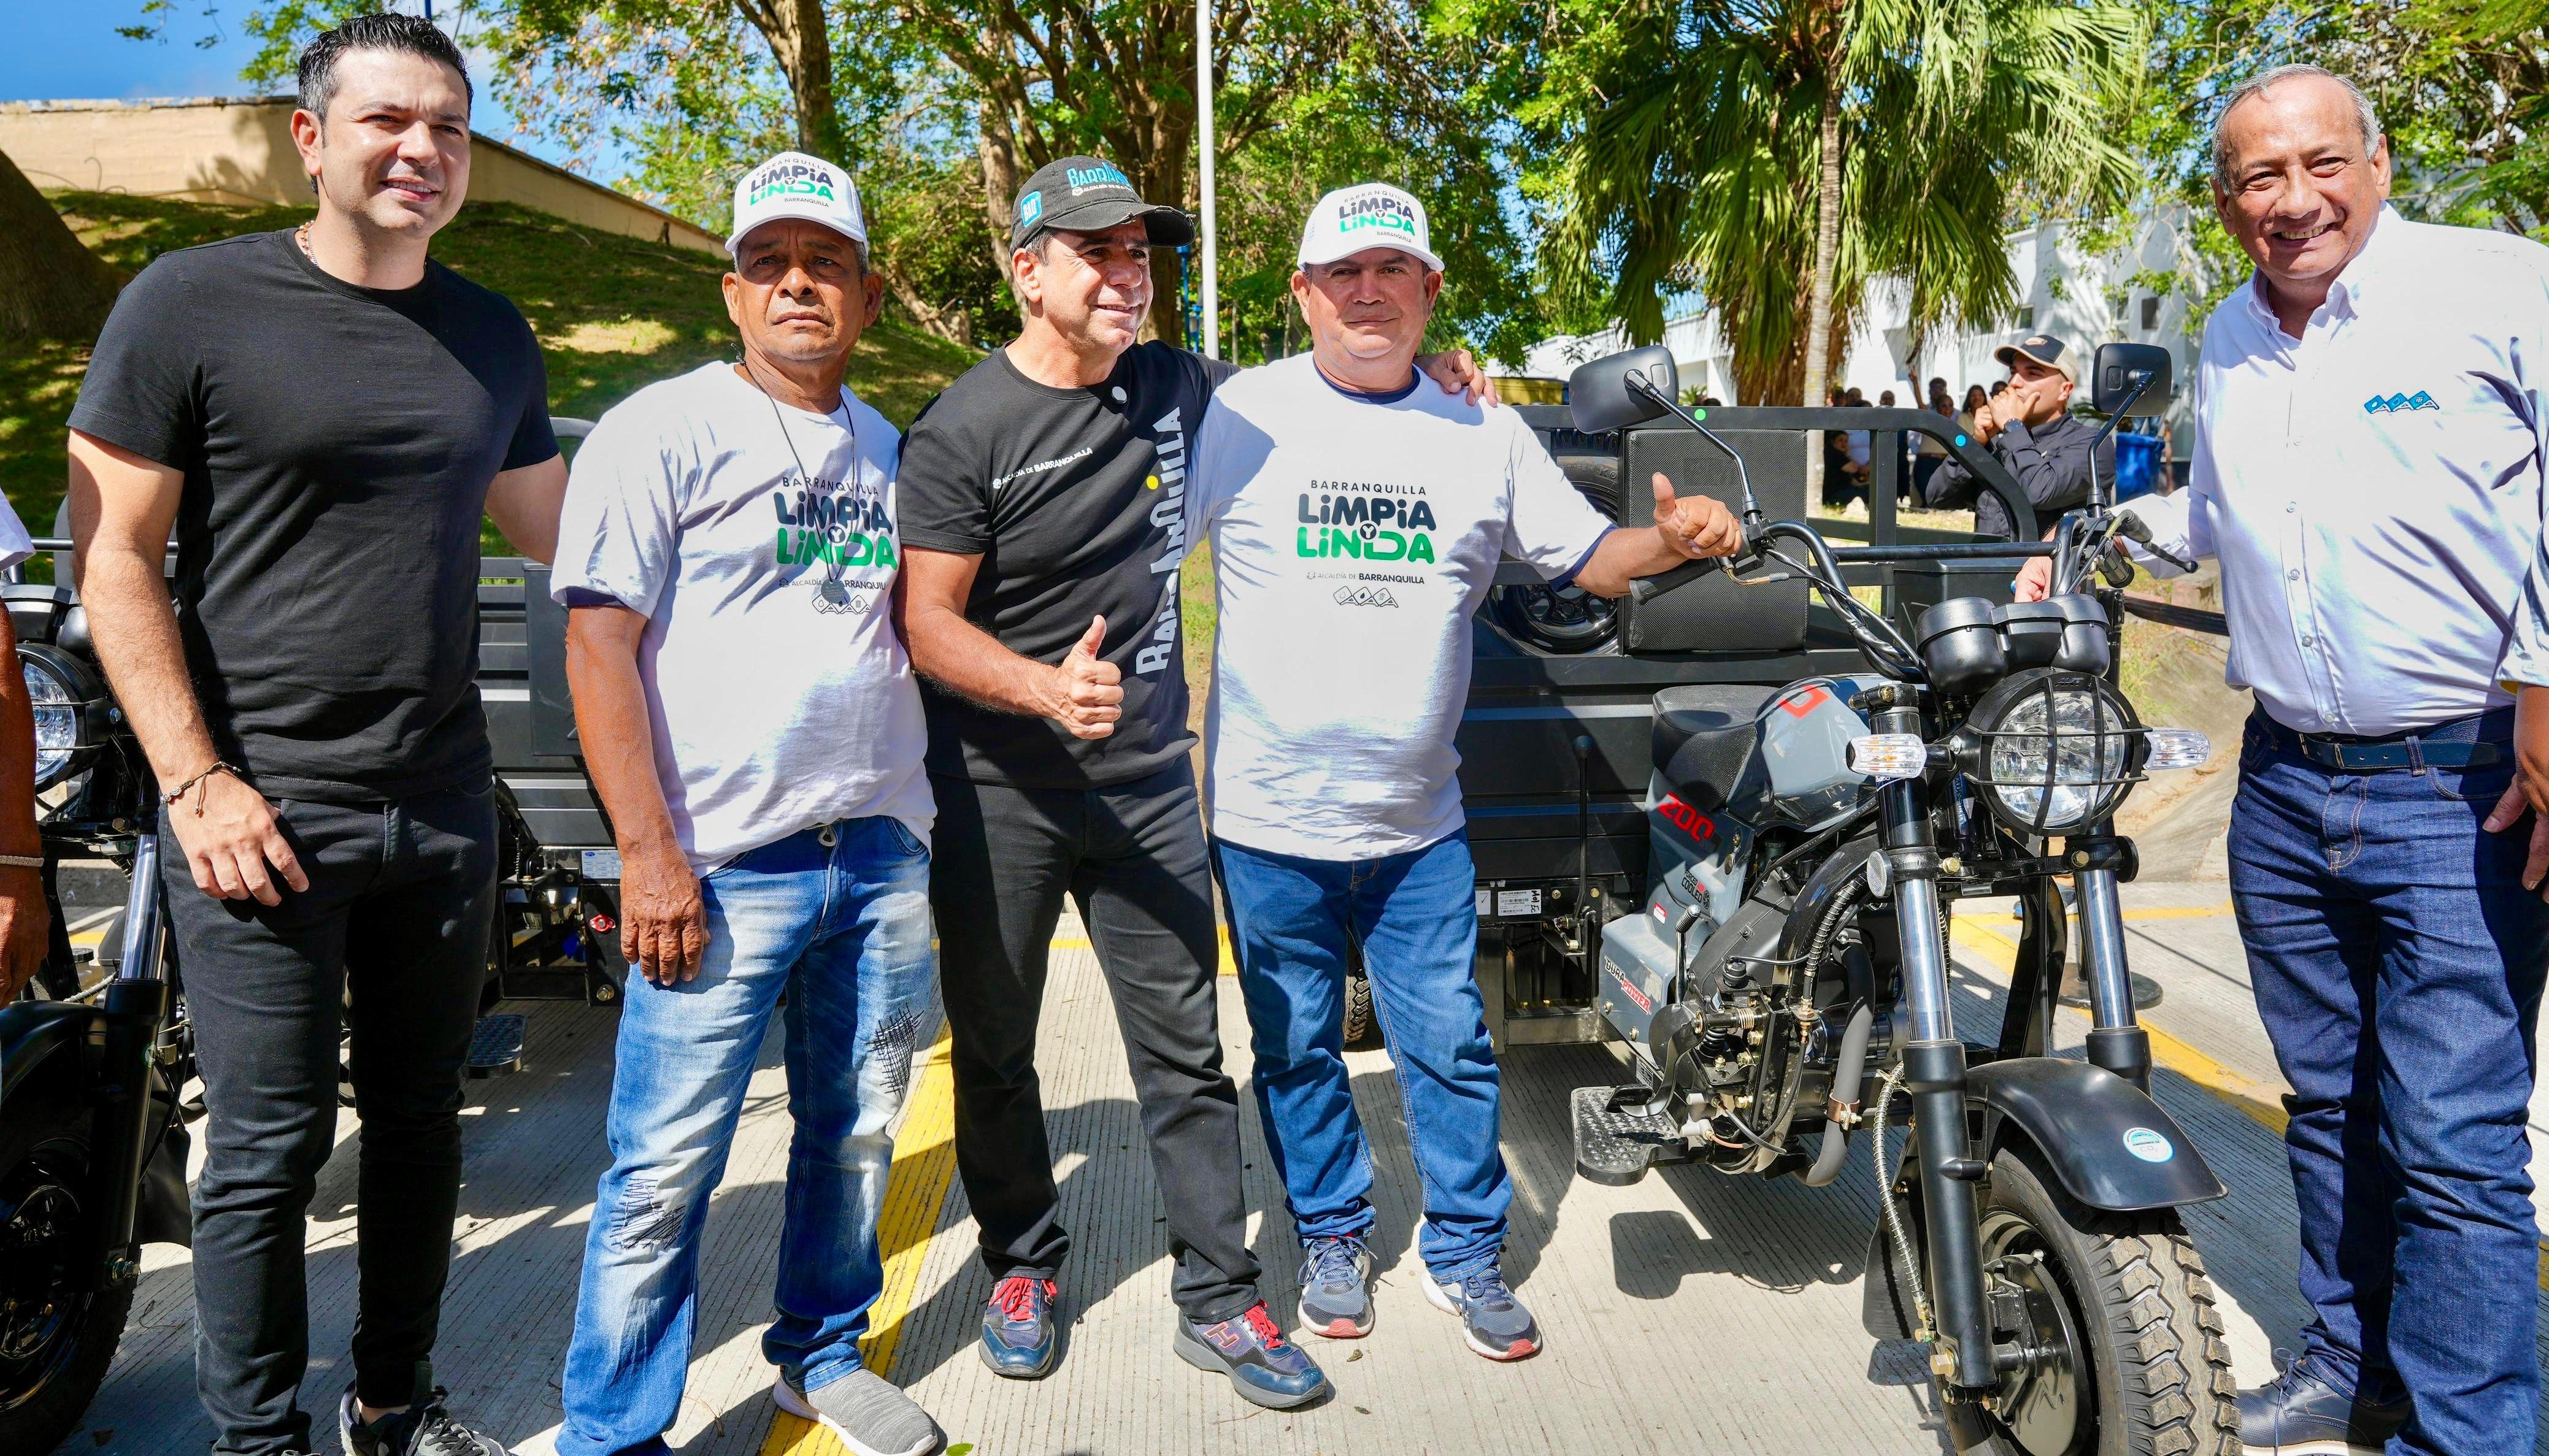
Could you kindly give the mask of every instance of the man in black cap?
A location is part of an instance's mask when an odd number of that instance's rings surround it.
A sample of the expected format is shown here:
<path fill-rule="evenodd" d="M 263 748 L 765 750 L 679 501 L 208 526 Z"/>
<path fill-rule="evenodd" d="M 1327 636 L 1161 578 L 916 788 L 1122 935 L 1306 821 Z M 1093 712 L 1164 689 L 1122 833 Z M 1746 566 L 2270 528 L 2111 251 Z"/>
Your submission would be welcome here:
<path fill-rule="evenodd" d="M 2087 503 L 2093 475 L 2113 483 L 2115 462 L 2113 440 L 2098 443 L 2093 460 L 2091 446 L 2097 427 L 2068 413 L 2067 406 L 2079 379 L 2079 359 L 2062 339 L 2040 332 L 1996 350 L 1995 358 L 2012 370 L 2007 387 L 1974 413 L 1975 433 L 2029 495 L 2042 523 L 2049 527 L 2060 513 Z M 1923 492 L 1930 506 L 1941 508 L 1974 507 L 1978 535 L 2009 540 L 2014 531 L 2006 508 L 1961 462 L 1951 456 L 1932 474 Z"/>
<path fill-rule="evenodd" d="M 932 887 L 956 1087 L 958 1160 L 994 1289 L 984 1316 L 983 1358 L 1000 1375 L 1031 1380 L 1051 1372 L 1060 1350 L 1053 1305 L 1070 1239 L 1060 1221 L 1034 1056 L 1049 946 L 1065 895 L 1075 900 L 1111 988 L 1164 1204 L 1180 1319 L 1175 1348 L 1260 1406 L 1293 1408 L 1326 1393 L 1325 1376 L 1267 1317 L 1246 1235 L 1236 1087 L 1222 1067 L 1216 986 L 1219 952 L 1191 764 L 1178 589 L 1188 443 L 1215 386 L 1236 369 L 1138 335 L 1152 302 L 1151 248 L 1191 237 L 1185 214 L 1142 199 L 1121 171 L 1097 157 L 1064 157 L 1036 171 L 1017 195 L 1009 263 L 1023 330 L 933 400 L 905 436 L 897 486 L 905 559 L 897 606 L 930 725 L 927 764 L 939 809 Z M 1445 389 L 1485 388 L 1462 353 L 1426 361 Z"/>

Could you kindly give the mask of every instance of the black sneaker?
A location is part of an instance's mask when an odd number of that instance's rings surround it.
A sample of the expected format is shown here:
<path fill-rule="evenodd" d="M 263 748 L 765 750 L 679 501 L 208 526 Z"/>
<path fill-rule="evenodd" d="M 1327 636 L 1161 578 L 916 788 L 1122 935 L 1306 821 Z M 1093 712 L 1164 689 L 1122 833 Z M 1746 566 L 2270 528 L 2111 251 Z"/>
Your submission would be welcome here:
<path fill-rule="evenodd" d="M 437 1386 L 425 1401 L 368 1423 L 361 1421 L 355 1395 L 350 1390 L 340 1398 L 338 1413 L 340 1440 L 348 1456 L 511 1456 L 506 1447 L 492 1438 L 470 1430 L 451 1417 L 445 1406 L 446 1392 Z"/>
<path fill-rule="evenodd" d="M 2413 1408 L 2407 1398 L 2380 1406 L 2338 1391 L 2310 1371 L 2305 1362 L 2297 1361 L 2271 1384 L 2238 1393 L 2236 1401 L 2244 1456 L 2382 1456 L 2390 1437 L 2405 1425 Z"/>
<path fill-rule="evenodd" d="M 1285 1410 L 1303 1406 L 1328 1393 L 1329 1387 L 1323 1373 L 1299 1347 L 1284 1340 L 1261 1302 L 1235 1319 L 1207 1325 L 1180 1317 L 1173 1344 L 1184 1361 L 1208 1372 L 1226 1374 L 1241 1398 L 1261 1407 Z"/>

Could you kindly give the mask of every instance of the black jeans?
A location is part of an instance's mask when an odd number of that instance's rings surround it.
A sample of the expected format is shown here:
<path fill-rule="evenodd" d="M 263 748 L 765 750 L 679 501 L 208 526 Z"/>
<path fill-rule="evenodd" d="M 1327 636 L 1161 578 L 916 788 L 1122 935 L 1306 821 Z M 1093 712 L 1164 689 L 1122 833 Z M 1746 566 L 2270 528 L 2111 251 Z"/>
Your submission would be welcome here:
<path fill-rule="evenodd" d="M 218 1431 L 214 1452 L 249 1456 L 316 1449 L 297 1396 L 307 1368 L 309 1331 L 304 1263 L 305 1218 L 319 1171 L 331 1155 L 336 1115 L 340 1014 L 350 1029 L 353 1085 L 361 1121 L 357 1228 L 359 1304 L 351 1350 L 357 1395 L 374 1406 L 407 1404 L 428 1387 L 462 1165 L 461 1070 L 474 1026 L 494 912 L 496 819 L 491 787 L 484 785 L 358 807 L 286 800 L 277 809 L 311 886 L 274 907 L 213 899 L 199 890 L 162 811 L 163 882 L 206 1092 L 205 1159 L 193 1200 L 198 1390 Z"/>
<path fill-rule="evenodd" d="M 1207 856 L 1190 765 L 1183 761 L 1136 782 L 1088 790 L 1038 790 L 933 777 L 938 809 L 933 848 L 932 903 L 940 941 L 940 972 L 952 1043 L 958 1164 L 978 1224 L 984 1262 L 992 1276 L 1055 1277 L 1071 1243 L 1062 1226 L 1034 1057 L 1050 942 L 1066 893 L 1078 906 L 1110 988 L 1164 1203 L 1175 1270 L 1173 1296 L 1188 1318 L 1207 1323 L 1234 1318 L 1256 1302 L 1259 1267 L 1246 1242 L 1237 1090 L 1223 1067 L 1217 1016 L 1218 952 Z"/>

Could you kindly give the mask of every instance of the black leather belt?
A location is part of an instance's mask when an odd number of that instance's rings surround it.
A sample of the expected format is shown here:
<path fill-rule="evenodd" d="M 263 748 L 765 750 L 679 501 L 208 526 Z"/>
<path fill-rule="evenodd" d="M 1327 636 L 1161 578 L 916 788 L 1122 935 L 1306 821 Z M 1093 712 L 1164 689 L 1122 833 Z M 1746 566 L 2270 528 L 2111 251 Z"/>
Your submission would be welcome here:
<path fill-rule="evenodd" d="M 2490 742 L 2438 742 L 2414 736 L 2393 741 L 2357 742 L 2311 735 L 2297 735 L 2305 758 L 2324 768 L 2345 772 L 2371 772 L 2432 768 L 2459 769 L 2486 768 L 2504 761 L 2505 747 Z"/>

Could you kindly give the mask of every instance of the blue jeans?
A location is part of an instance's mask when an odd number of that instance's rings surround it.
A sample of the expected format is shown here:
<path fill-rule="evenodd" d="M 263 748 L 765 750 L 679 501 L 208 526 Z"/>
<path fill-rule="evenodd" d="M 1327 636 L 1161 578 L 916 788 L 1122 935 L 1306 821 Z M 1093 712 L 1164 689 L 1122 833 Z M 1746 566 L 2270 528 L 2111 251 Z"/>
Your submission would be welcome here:
<path fill-rule="evenodd" d="M 1435 1278 L 1454 1281 L 1497 1262 L 1506 1231 L 1512 1185 L 1499 1146 L 1499 1079 L 1472 970 L 1476 934 L 1473 864 L 1463 832 L 1421 850 L 1355 863 L 1267 854 L 1218 840 L 1214 846 L 1254 1046 L 1253 1085 L 1299 1238 L 1365 1235 L 1374 1223 L 1371 1162 L 1343 1058 L 1342 1015 L 1350 942 L 1360 946 L 1399 1086 L 1411 1148 L 1425 1191 L 1420 1255 Z"/>
<path fill-rule="evenodd" d="M 2340 773 L 2308 762 L 2293 734 L 2259 713 L 2247 725 L 2228 842 L 2231 887 L 2259 1010 L 2293 1093 L 2287 1142 L 2302 1221 L 2301 1290 L 2314 1309 L 2303 1357 L 2332 1385 L 2382 1402 L 2412 1393 L 2416 1416 L 2390 1447 L 2397 1454 L 2529 1451 L 2541 1393 L 2534 1337 L 2539 1257 L 2525 1129 L 2536 1067 L 2534 1028 L 2549 958 L 2549 907 L 2518 883 L 2530 824 L 2491 836 L 2480 826 L 2511 779 L 2511 757 L 2485 769 Z M 2510 739 L 2509 709 L 2452 736 Z"/>
<path fill-rule="evenodd" d="M 777 1318 L 762 1341 L 766 1357 L 809 1391 L 859 1369 L 858 1343 L 883 1283 L 877 1228 L 893 1150 L 887 1128 L 904 1102 L 915 1050 L 936 1028 L 926 848 L 896 819 L 872 816 L 802 832 L 741 856 L 702 879 L 709 940 L 698 978 L 664 988 L 632 973 L 626 985 L 608 1130 L 614 1162 L 598 1185 L 562 1393 L 565 1421 L 555 1443 L 559 1456 L 656 1456 L 679 1409 L 693 1346 L 698 1298 L 698 1253 L 710 1199 L 721 1178 L 747 1086 L 775 1010 L 782 1014 L 793 1134 L 777 1271 Z"/>

